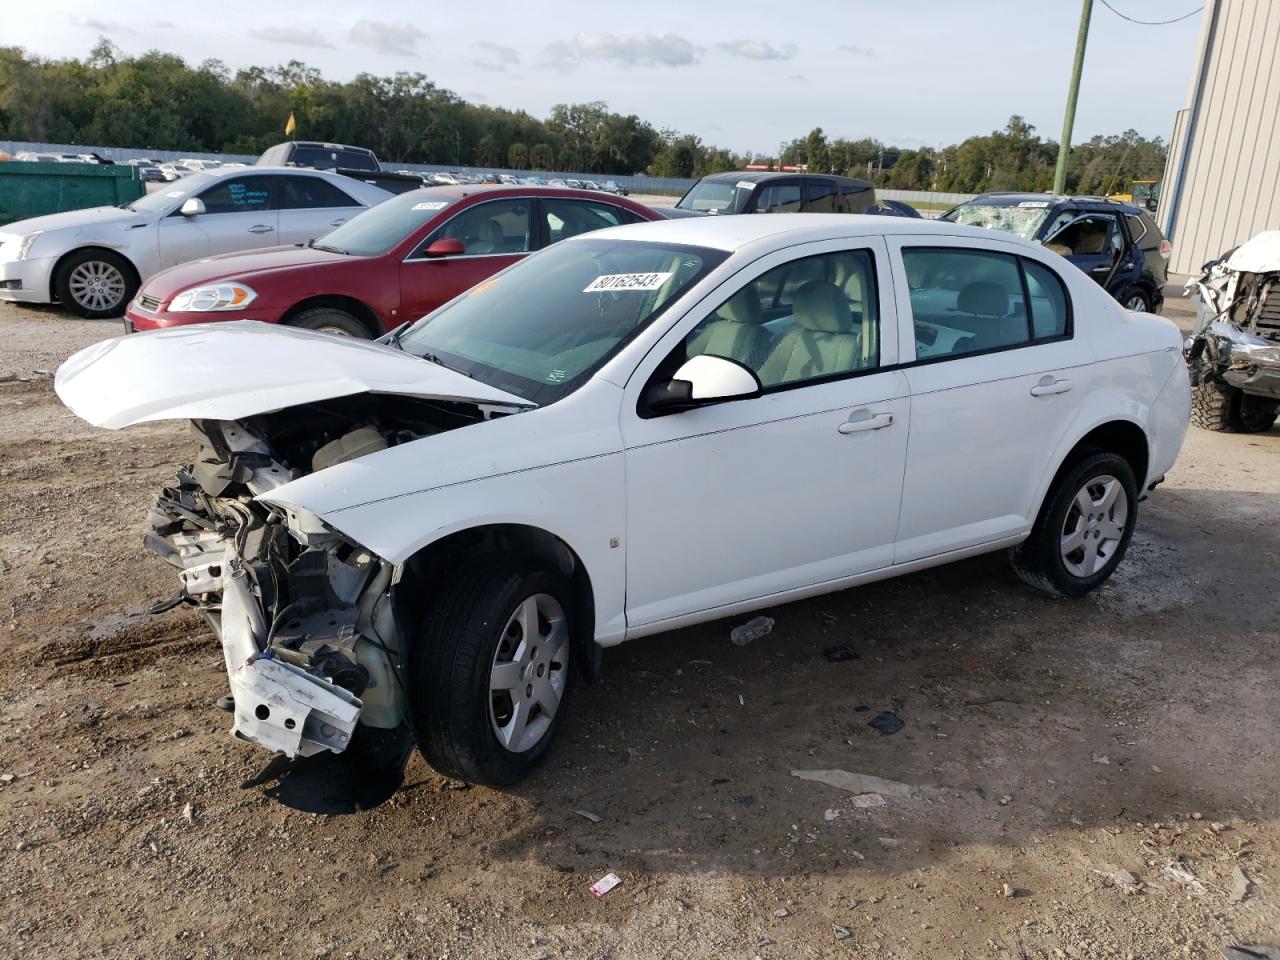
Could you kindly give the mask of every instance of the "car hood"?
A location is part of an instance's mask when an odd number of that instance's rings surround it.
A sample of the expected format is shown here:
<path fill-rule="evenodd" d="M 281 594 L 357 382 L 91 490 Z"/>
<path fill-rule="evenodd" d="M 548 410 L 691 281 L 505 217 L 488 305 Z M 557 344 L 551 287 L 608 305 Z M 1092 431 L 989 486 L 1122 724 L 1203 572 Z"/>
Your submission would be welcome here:
<path fill-rule="evenodd" d="M 322 400 L 368 392 L 523 407 L 534 406 L 520 397 L 486 385 L 441 366 L 383 344 L 251 321 L 186 326 L 110 339 L 81 350 L 61 365 L 55 377 L 55 388 L 64 405 L 93 425 L 115 429 L 142 422 L 169 419 L 232 420 Z"/>
<path fill-rule="evenodd" d="M 1280 230 L 1270 230 L 1258 234 L 1237 248 L 1226 260 L 1225 266 L 1232 270 L 1248 273 L 1264 273 L 1280 270 Z"/>
<path fill-rule="evenodd" d="M 258 250 L 224 254 L 183 263 L 158 273 L 147 281 L 142 288 L 145 293 L 166 302 L 178 293 L 201 284 L 230 279 L 236 279 L 253 286 L 254 278 L 280 271 L 292 271 L 307 267 L 323 267 L 339 262 L 349 263 L 358 258 L 317 250 L 303 246 L 290 245 Z"/>
<path fill-rule="evenodd" d="M 118 207 L 104 206 L 63 212 L 28 219 L 9 224 L 2 228 L 2 232 L 8 235 L 23 235 L 38 231 L 44 233 L 65 229 L 82 229 L 88 227 L 111 225 L 129 227 L 149 222 L 149 216 Z"/>

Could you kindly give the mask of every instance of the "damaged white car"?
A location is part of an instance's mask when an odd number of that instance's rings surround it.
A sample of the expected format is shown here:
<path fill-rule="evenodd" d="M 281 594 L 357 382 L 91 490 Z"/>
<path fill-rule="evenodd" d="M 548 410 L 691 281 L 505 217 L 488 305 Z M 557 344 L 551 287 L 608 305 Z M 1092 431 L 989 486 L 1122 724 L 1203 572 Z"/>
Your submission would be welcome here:
<path fill-rule="evenodd" d="M 1203 267 L 1202 275 L 1188 282 L 1186 292 L 1200 300 L 1197 321 L 1186 347 L 1194 390 L 1193 421 L 1200 427 L 1217 431 L 1254 433 L 1269 430 L 1280 413 L 1280 231 L 1266 231 Z"/>
<path fill-rule="evenodd" d="M 1029 584 L 1076 597 L 1103 583 L 1123 557 L 1142 497 L 1175 461 L 1189 419 L 1190 393 L 1178 331 L 1165 319 L 1126 312 L 1087 277 L 1038 244 L 952 224 L 882 217 L 800 215 L 694 219 L 622 227 L 564 241 L 513 266 L 380 344 L 245 322 L 140 334 L 88 347 L 61 367 L 55 385 L 66 405 L 92 423 L 112 428 L 169 417 L 192 420 L 200 451 L 156 501 L 147 543 L 180 571 L 178 602 L 196 605 L 221 637 L 234 703 L 234 733 L 287 757 L 342 750 L 369 737 L 415 742 L 434 767 L 470 781 L 507 785 L 525 776 L 549 749 L 576 681 L 598 672 L 602 647 L 1003 548 Z"/>

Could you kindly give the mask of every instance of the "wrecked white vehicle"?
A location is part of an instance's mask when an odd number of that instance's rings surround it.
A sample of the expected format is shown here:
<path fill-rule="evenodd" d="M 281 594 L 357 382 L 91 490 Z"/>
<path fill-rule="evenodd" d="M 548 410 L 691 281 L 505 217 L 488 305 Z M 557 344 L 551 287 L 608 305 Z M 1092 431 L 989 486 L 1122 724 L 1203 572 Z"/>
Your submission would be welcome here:
<path fill-rule="evenodd" d="M 1187 283 L 1187 293 L 1199 299 L 1199 310 L 1193 334 L 1186 346 L 1194 392 L 1192 421 L 1202 428 L 1219 431 L 1252 433 L 1269 430 L 1280 413 L 1280 231 L 1266 231 L 1203 267 L 1202 275 Z"/>
<path fill-rule="evenodd" d="M 68 359 L 56 376 L 56 391 L 76 414 L 109 429 L 166 417 L 192 421 L 200 450 L 154 504 L 147 543 L 180 571 L 179 601 L 200 609 L 222 639 L 238 735 L 286 757 L 342 751 L 357 743 L 417 745 L 436 768 L 469 781 L 508 785 L 527 775 L 551 745 L 576 679 L 597 673 L 602 647 L 1008 547 L 1014 568 L 1030 585 L 1077 597 L 1105 582 L 1124 556 L 1142 498 L 1175 462 L 1191 400 L 1178 330 L 1161 318 L 1124 311 L 1093 282 L 1035 243 L 955 224 L 882 217 L 800 215 L 690 219 L 621 227 L 569 239 L 525 259 L 380 344 L 243 321 L 138 334 L 97 344 Z"/>

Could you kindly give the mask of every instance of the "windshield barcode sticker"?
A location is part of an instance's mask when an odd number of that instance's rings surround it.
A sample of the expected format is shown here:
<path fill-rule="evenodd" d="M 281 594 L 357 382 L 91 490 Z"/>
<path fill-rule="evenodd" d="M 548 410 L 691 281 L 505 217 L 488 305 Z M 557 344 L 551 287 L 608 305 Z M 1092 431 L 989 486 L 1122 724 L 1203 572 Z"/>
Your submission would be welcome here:
<path fill-rule="evenodd" d="M 412 207 L 412 210 L 441 210 L 449 204 L 445 201 L 427 201 L 418 203 Z"/>
<path fill-rule="evenodd" d="M 662 272 L 660 273 L 639 273 L 604 275 L 597 278 L 583 290 L 583 293 L 621 291 L 647 291 L 657 289 L 672 276 L 673 272 Z"/>

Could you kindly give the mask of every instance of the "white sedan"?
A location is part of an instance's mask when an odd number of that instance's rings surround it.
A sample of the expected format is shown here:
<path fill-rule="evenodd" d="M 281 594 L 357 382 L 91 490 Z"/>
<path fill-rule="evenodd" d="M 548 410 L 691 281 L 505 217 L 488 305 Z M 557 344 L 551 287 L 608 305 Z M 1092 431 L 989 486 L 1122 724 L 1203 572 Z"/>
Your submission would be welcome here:
<path fill-rule="evenodd" d="M 576 678 L 597 672 L 602 647 L 1002 549 L 1026 582 L 1055 594 L 1079 597 L 1107 580 L 1125 554 L 1143 497 L 1175 462 L 1189 420 L 1190 391 L 1177 328 L 1157 316 L 1129 313 L 1056 253 L 1018 238 L 937 221 L 805 214 L 680 220 L 615 228 L 561 242 L 487 280 L 404 331 L 374 344 L 246 322 L 174 329 L 105 342 L 71 357 L 56 375 L 61 399 L 88 422 L 112 428 L 164 417 L 194 420 L 201 448 L 152 510 L 149 544 L 181 572 L 181 600 L 205 611 L 224 644 L 238 736 L 291 756 L 344 749 L 358 728 L 414 737 L 432 765 L 466 780 L 505 785 L 523 778 L 548 750 Z"/>
<path fill-rule="evenodd" d="M 392 195 L 376 186 L 333 173 L 289 168 L 254 168 L 252 172 L 225 168 L 192 174 L 123 206 L 81 209 L 28 219 L 0 227 L 0 300 L 34 303 L 59 302 L 82 318 L 120 317 L 143 281 L 162 269 L 207 256 L 307 242 Z"/>

